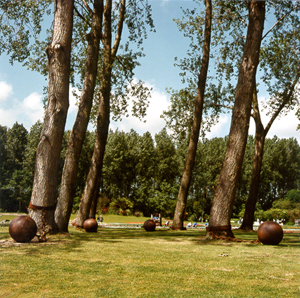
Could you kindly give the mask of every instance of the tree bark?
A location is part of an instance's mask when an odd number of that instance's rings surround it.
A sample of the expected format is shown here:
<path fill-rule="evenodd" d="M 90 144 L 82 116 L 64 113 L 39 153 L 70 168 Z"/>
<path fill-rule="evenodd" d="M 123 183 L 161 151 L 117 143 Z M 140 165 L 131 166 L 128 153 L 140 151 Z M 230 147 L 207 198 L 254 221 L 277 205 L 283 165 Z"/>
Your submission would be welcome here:
<path fill-rule="evenodd" d="M 279 114 L 289 101 L 293 94 L 295 87 L 299 80 L 299 74 L 297 74 L 295 79 L 292 84 L 287 87 L 283 92 L 282 101 L 277 110 L 275 111 L 267 125 L 266 128 L 264 128 L 261 120 L 257 98 L 256 89 L 254 93 L 253 104 L 253 117 L 255 121 L 256 128 L 255 141 L 255 152 L 253 160 L 253 165 L 249 191 L 248 198 L 245 207 L 245 211 L 242 224 L 240 228 L 242 230 L 253 230 L 254 214 L 258 196 L 260 180 L 260 176 L 262 164 L 263 156 L 264 145 L 265 139 L 270 128 L 273 123 Z"/>
<path fill-rule="evenodd" d="M 78 214 L 76 218 L 76 226 L 82 227 L 84 222 L 89 216 L 91 205 L 96 192 L 98 191 L 97 186 L 97 178 L 101 175 L 106 144 L 109 126 L 109 113 L 110 107 L 109 96 L 105 96 L 106 90 L 102 90 L 102 93 L 105 98 L 101 98 L 99 106 L 97 124 L 97 131 L 94 150 L 91 163 L 90 169 L 87 178 L 85 188 L 83 193 L 81 202 Z M 110 80 L 107 84 L 110 85 Z M 109 87 L 107 85 L 105 89 Z M 104 89 L 103 87 L 100 89 Z"/>
<path fill-rule="evenodd" d="M 206 0 L 206 15 L 205 28 L 203 50 L 203 55 L 201 68 L 200 73 L 198 77 L 198 81 L 196 101 L 195 105 L 194 118 L 190 136 L 189 145 L 180 187 L 177 200 L 172 227 L 172 229 L 184 229 L 183 225 L 186 207 L 187 199 L 188 194 L 192 178 L 192 174 L 194 165 L 198 142 L 203 110 L 205 88 L 208 68 L 209 64 L 210 43 L 211 37 L 212 8 L 211 0 Z"/>
<path fill-rule="evenodd" d="M 207 236 L 210 236 L 210 233 L 227 236 L 234 237 L 231 229 L 230 220 L 232 215 L 232 211 L 236 190 L 241 171 L 247 140 L 253 93 L 255 86 L 255 79 L 256 71 L 259 60 L 259 55 L 260 47 L 264 25 L 265 13 L 265 1 L 249 1 L 249 22 L 247 35 L 242 60 L 239 71 L 238 81 L 236 91 L 229 138 L 224 159 L 218 181 L 210 213 L 209 226 L 207 229 Z"/>
<path fill-rule="evenodd" d="M 55 212 L 55 221 L 58 227 L 61 232 L 68 232 L 68 225 L 72 209 L 76 188 L 76 183 L 79 161 L 82 148 L 90 116 L 97 74 L 98 59 L 100 46 L 100 41 L 102 30 L 103 0 L 94 0 L 94 7 L 91 30 L 87 37 L 88 42 L 87 51 L 87 58 L 85 68 L 85 74 L 83 87 L 81 95 L 79 107 L 76 119 L 69 139 L 63 171 L 58 203 Z"/>
<path fill-rule="evenodd" d="M 261 167 L 262 165 L 263 154 L 265 138 L 265 133 L 263 125 L 261 121 L 260 113 L 258 108 L 257 93 L 256 88 L 254 88 L 253 99 L 253 106 L 252 104 L 253 112 L 253 116 L 255 120 L 256 127 L 255 140 L 255 150 L 253 160 L 252 174 L 250 184 L 249 192 L 247 201 L 245 207 L 245 212 L 242 225 L 241 225 L 240 229 L 245 230 L 253 230 L 253 226 L 255 207 L 257 200 L 259 187 Z"/>
<path fill-rule="evenodd" d="M 37 225 L 39 231 L 44 224 L 43 219 L 44 216 L 49 230 L 53 229 L 55 225 L 54 220 L 54 213 L 57 196 L 59 162 L 62 142 L 69 103 L 69 86 L 70 58 L 73 22 L 73 16 L 74 0 L 55 0 L 55 17 L 52 42 L 48 46 L 46 50 L 48 56 L 49 70 L 48 95 L 48 104 L 45 114 L 43 128 L 37 150 L 34 179 L 31 200 L 29 207 L 29 215 L 34 219 Z"/>
<path fill-rule="evenodd" d="M 89 213 L 89 218 L 93 218 L 96 219 L 97 206 L 98 202 L 99 192 L 100 178 L 97 182 L 97 184 L 95 188 L 94 197 L 93 196 L 92 201 Z"/>

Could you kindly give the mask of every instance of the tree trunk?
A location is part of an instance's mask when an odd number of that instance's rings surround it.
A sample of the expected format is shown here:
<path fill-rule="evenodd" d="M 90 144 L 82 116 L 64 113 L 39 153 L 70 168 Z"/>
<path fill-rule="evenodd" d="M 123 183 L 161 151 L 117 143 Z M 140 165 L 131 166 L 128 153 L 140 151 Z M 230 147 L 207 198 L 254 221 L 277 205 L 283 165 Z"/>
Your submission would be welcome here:
<path fill-rule="evenodd" d="M 256 87 L 254 91 L 253 112 L 253 116 L 255 120 L 256 125 L 255 144 L 255 151 L 253 161 L 252 173 L 248 197 L 245 207 L 245 212 L 242 224 L 240 229 L 245 230 L 253 230 L 253 226 L 255 207 L 257 201 L 259 186 L 261 169 L 262 163 L 264 146 L 265 138 L 265 133 L 264 128 L 262 124 L 260 115 L 258 107 Z"/>
<path fill-rule="evenodd" d="M 79 107 L 76 119 L 70 137 L 69 141 L 62 175 L 62 179 L 58 203 L 55 212 L 55 221 L 60 231 L 64 232 L 68 232 L 68 225 L 72 209 L 76 188 L 76 183 L 79 161 L 83 143 L 90 116 L 97 74 L 98 58 L 99 54 L 100 42 L 102 28 L 103 0 L 94 0 L 94 9 L 91 30 L 87 37 L 88 42 L 87 51 L 87 58 L 85 68 L 85 75 L 83 87 L 81 95 Z"/>
<path fill-rule="evenodd" d="M 210 233 L 227 236 L 234 237 L 231 229 L 230 220 L 232 215 L 232 211 L 236 190 L 241 171 L 247 140 L 253 92 L 255 85 L 255 79 L 256 71 L 259 60 L 259 54 L 265 16 L 265 1 L 249 1 L 249 23 L 245 46 L 239 73 L 238 81 L 236 91 L 229 138 L 226 150 L 225 158 L 223 162 L 216 189 L 210 213 L 209 226 L 207 229 L 207 236 L 210 236 Z"/>
<path fill-rule="evenodd" d="M 100 178 L 97 182 L 96 188 L 95 189 L 94 196 L 92 200 L 91 207 L 89 213 L 89 218 L 96 218 L 97 206 L 98 202 L 99 192 Z"/>
<path fill-rule="evenodd" d="M 211 0 L 206 0 L 206 16 L 205 29 L 203 51 L 203 56 L 201 70 L 198 79 L 197 95 L 196 99 L 194 117 L 190 138 L 188 150 L 187 154 L 182 178 L 177 200 L 172 229 L 184 229 L 183 225 L 186 207 L 187 198 L 191 181 L 197 148 L 202 117 L 204 98 L 205 89 L 209 60 L 211 33 L 212 7 Z"/>
<path fill-rule="evenodd" d="M 90 168 L 87 178 L 85 188 L 83 193 L 81 202 L 76 220 L 76 225 L 82 227 L 84 222 L 89 216 L 92 201 L 97 190 L 97 180 L 101 174 L 105 149 L 107 138 L 109 126 L 109 116 L 110 104 L 109 99 L 110 91 L 109 95 L 104 98 L 101 99 L 98 112 L 97 127 L 97 131 L 95 145 Z M 105 93 L 103 89 L 103 95 L 105 96 L 106 91 Z M 109 81 L 109 87 L 110 85 L 110 79 Z"/>
<path fill-rule="evenodd" d="M 97 190 L 97 182 L 102 172 L 103 160 L 109 127 L 110 117 L 110 102 L 111 80 L 112 63 L 111 46 L 111 17 L 112 1 L 110 0 L 106 2 L 104 13 L 104 31 L 105 29 L 103 40 L 104 49 L 103 60 L 103 71 L 102 84 L 100 90 L 100 100 L 97 119 L 97 130 L 94 150 L 90 168 L 87 178 L 86 183 L 78 213 L 76 220 L 76 225 L 82 227 L 84 222 L 89 216 L 92 201 Z"/>
<path fill-rule="evenodd" d="M 69 103 L 69 84 L 70 62 L 71 43 L 72 37 L 74 0 L 55 0 L 55 18 L 52 41 L 46 50 L 48 56 L 49 70 L 48 95 L 48 103 L 45 115 L 43 127 L 37 150 L 33 187 L 31 201 L 29 207 L 29 215 L 36 221 L 39 231 L 43 225 L 43 215 L 49 230 L 54 229 L 54 213 L 57 196 L 59 162 L 62 142 Z"/>

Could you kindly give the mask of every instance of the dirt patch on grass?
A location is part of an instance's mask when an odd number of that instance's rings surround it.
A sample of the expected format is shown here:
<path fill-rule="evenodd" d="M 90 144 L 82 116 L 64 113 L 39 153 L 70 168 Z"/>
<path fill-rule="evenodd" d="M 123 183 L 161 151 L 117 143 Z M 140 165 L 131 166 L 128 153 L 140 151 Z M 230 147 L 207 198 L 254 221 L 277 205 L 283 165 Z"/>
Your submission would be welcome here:
<path fill-rule="evenodd" d="M 67 241 L 59 239 L 57 239 L 47 238 L 47 241 L 45 242 L 39 242 L 39 239 L 36 237 L 34 237 L 30 242 L 24 243 L 17 242 L 11 238 L 7 240 L 0 240 L 0 246 L 5 248 L 14 246 L 16 247 L 20 246 L 37 245 L 37 244 L 42 245 L 53 245 L 58 244 L 67 243 Z"/>

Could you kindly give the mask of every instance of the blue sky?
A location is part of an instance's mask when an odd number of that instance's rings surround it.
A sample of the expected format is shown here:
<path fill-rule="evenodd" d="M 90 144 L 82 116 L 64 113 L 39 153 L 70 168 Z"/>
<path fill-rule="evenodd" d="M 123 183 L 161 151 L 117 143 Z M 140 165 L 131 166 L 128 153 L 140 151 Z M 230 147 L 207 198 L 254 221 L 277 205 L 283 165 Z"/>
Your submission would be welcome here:
<path fill-rule="evenodd" d="M 176 24 L 173 22 L 173 18 L 180 18 L 182 14 L 180 7 L 187 8 L 192 8 L 196 6 L 193 1 L 169 1 L 153 0 L 148 2 L 152 5 L 154 22 L 156 29 L 156 33 L 149 33 L 148 38 L 144 43 L 146 57 L 140 60 L 141 66 L 136 69 L 135 74 L 137 79 L 142 79 L 149 86 L 153 88 L 152 95 L 146 119 L 146 124 L 133 117 L 126 118 L 119 122 L 111 122 L 111 128 L 128 131 L 132 128 L 141 134 L 149 130 L 153 135 L 161 130 L 165 125 L 164 120 L 160 116 L 163 110 L 167 109 L 169 102 L 169 96 L 165 89 L 171 87 L 178 90 L 182 87 L 181 80 L 179 76 L 179 68 L 174 68 L 174 57 L 183 58 L 188 48 L 189 40 L 183 37 L 182 33 L 178 31 Z M 39 119 L 43 120 L 43 108 L 42 104 L 43 92 L 43 86 L 47 85 L 45 78 L 39 74 L 28 70 L 20 64 L 15 62 L 13 66 L 9 64 L 7 55 L 0 55 L 0 124 L 10 127 L 16 122 L 21 123 L 29 130 L 32 125 Z M 300 144 L 300 132 L 296 131 L 298 121 L 293 113 L 289 113 L 288 115 L 275 121 L 267 137 L 272 137 L 276 135 L 281 138 L 296 137 Z M 230 114 L 226 114 L 221 116 L 219 123 L 213 127 L 207 137 L 223 137 L 229 133 L 230 123 Z M 71 129 L 75 118 L 77 109 L 75 105 L 75 100 L 71 95 L 69 112 L 66 129 Z M 252 121 L 250 128 L 250 134 L 254 134 L 254 125 Z M 266 124 L 269 118 L 263 114 L 263 123 Z M 271 26 L 271 21 L 267 20 L 266 27 Z M 266 94 L 260 94 L 261 99 L 265 98 Z"/>

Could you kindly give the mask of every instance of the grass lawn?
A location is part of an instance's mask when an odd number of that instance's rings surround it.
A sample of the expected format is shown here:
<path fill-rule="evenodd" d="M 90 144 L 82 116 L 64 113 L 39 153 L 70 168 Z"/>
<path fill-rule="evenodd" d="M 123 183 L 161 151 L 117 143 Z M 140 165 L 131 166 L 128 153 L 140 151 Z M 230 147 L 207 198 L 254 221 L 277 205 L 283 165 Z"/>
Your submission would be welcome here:
<path fill-rule="evenodd" d="M 89 233 L 70 227 L 70 235 L 49 235 L 46 243 L 17 244 L 9 240 L 8 227 L 0 227 L 0 297 L 171 297 L 299 297 L 300 292 L 299 241 L 299 233 L 284 234 L 283 241 L 277 246 L 267 246 L 260 244 L 240 243 L 212 240 L 204 240 L 204 230 L 192 229 L 185 231 L 159 230 L 152 232 L 147 232 L 142 229 L 116 229 L 100 228 L 97 233 Z M 256 233 L 245 233 L 235 230 L 235 236 L 242 239 L 253 240 L 257 239 Z"/>

